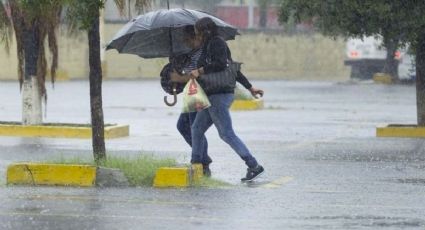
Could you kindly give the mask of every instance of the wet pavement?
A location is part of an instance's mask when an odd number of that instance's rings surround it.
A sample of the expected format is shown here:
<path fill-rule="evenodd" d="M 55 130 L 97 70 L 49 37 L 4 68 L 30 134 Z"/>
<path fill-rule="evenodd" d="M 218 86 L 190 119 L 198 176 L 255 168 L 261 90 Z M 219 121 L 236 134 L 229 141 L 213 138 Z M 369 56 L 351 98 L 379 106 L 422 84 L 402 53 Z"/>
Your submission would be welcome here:
<path fill-rule="evenodd" d="M 149 188 L 115 188 L 9 187 L 5 186 L 5 176 L 0 178 L 0 229 L 286 229 L 425 229 L 425 143 L 424 139 L 404 138 L 375 138 L 375 127 L 382 124 L 416 124 L 416 112 L 415 87 L 406 85 L 390 86 L 365 83 L 254 81 L 254 85 L 265 90 L 265 109 L 260 111 L 242 112 L 232 112 L 234 128 L 260 162 L 265 166 L 266 172 L 256 183 L 243 184 L 239 181 L 247 169 L 231 148 L 219 139 L 215 127 L 207 132 L 211 155 L 214 161 L 211 167 L 214 178 L 229 182 L 231 186 L 222 188 L 157 189 Z M 130 124 L 130 137 L 107 141 L 108 155 L 132 155 L 147 152 L 160 156 L 171 156 L 184 163 L 188 163 L 190 149 L 179 135 L 175 127 L 181 104 L 171 108 L 164 105 L 162 99 L 164 95 L 157 81 L 105 81 L 104 86 L 104 103 L 105 123 Z M 75 156 L 86 158 L 91 158 L 91 140 L 80 140 L 36 138 L 0 137 L 0 173 L 4 175 L 7 165 L 17 161 L 33 161 Z M 49 89 L 49 98 L 45 122 L 65 122 L 86 123 L 90 122 L 88 81 L 56 83 L 54 91 Z M 17 121 L 21 116 L 19 85 L 14 82 L 1 82 L 0 87 L 0 121 Z"/>

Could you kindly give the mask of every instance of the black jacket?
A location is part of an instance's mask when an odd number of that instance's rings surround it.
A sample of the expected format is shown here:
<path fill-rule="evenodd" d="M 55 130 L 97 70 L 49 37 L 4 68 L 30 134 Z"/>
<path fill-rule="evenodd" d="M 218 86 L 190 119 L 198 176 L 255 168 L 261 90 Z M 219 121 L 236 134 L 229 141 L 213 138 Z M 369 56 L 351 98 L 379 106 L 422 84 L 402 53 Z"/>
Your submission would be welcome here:
<path fill-rule="evenodd" d="M 203 50 L 201 55 L 198 61 L 198 68 L 204 67 L 204 73 L 206 74 L 214 72 L 219 72 L 224 70 L 227 66 L 228 60 L 232 60 L 231 53 L 230 49 L 228 47 L 226 42 L 220 37 L 217 36 L 212 38 L 204 44 L 202 48 Z M 238 70 L 236 80 L 240 83 L 247 89 L 251 88 L 252 86 L 246 77 Z M 233 93 L 234 91 L 231 92 L 227 90 L 219 93 Z"/>
<path fill-rule="evenodd" d="M 214 72 L 219 72 L 224 70 L 227 66 L 228 60 L 231 60 L 231 55 L 228 47 L 225 41 L 220 37 L 216 36 L 205 42 L 202 48 L 202 54 L 198 61 L 198 68 L 204 67 L 204 73 L 206 74 Z"/>

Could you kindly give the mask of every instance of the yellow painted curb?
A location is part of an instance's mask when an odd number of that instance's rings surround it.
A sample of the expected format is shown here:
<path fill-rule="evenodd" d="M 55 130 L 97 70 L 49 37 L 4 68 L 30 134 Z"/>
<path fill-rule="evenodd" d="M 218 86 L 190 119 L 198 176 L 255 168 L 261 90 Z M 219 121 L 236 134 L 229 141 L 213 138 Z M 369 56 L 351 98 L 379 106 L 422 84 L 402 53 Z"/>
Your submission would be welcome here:
<path fill-rule="evenodd" d="M 231 110 L 256 110 L 264 108 L 264 104 L 263 100 L 259 99 L 260 100 L 234 100 L 233 104 L 232 102 Z"/>
<path fill-rule="evenodd" d="M 202 178 L 203 174 L 202 168 L 202 164 L 194 164 L 189 167 L 162 167 L 157 170 L 155 176 L 153 186 L 158 188 L 175 187 L 188 187 L 194 183 L 198 182 Z"/>
<path fill-rule="evenodd" d="M 91 127 L 74 126 L 58 125 L 59 126 L 51 125 L 45 125 L 25 126 L 18 124 L 0 124 L 0 136 L 10 136 L 33 137 L 40 137 L 63 138 L 73 138 L 88 139 L 92 137 L 92 132 Z M 106 139 L 125 137 L 129 136 L 129 125 L 112 125 L 110 126 L 105 126 L 104 130 L 104 134 Z"/>
<path fill-rule="evenodd" d="M 375 83 L 390 84 L 394 83 L 393 82 L 391 76 L 389 74 L 381 73 L 377 73 L 373 75 L 373 79 Z"/>
<path fill-rule="evenodd" d="M 381 127 L 377 127 L 376 132 L 376 136 L 379 137 L 397 137 L 416 138 L 421 138 L 425 137 L 425 127 L 419 127 L 416 125 L 389 125 L 387 126 Z"/>
<path fill-rule="evenodd" d="M 52 185 L 73 186 L 90 187 L 95 185 L 96 175 L 96 167 L 87 165 L 73 165 L 30 163 L 17 163 L 9 166 L 7 170 L 7 184 L 30 185 Z"/>
<path fill-rule="evenodd" d="M 156 172 L 156 173 L 153 186 L 158 188 L 165 187 L 188 187 L 190 184 L 189 173 L 189 169 L 186 167 L 179 168 L 165 167 L 160 167 Z"/>

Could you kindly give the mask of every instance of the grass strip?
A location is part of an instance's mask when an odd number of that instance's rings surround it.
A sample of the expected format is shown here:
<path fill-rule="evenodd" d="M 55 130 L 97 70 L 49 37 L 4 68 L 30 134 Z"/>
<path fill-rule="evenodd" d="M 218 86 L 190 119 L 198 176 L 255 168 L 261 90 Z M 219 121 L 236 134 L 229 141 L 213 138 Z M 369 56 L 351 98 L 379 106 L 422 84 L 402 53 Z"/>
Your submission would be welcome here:
<path fill-rule="evenodd" d="M 139 186 L 148 187 L 152 186 L 156 171 L 161 167 L 173 167 L 177 165 L 176 160 L 171 158 L 159 158 L 149 154 L 142 154 L 130 157 L 126 157 L 109 155 L 106 160 L 99 165 L 108 168 L 115 168 L 121 170 L 127 178 L 131 186 Z M 192 185 L 195 187 L 217 188 L 230 187 L 231 185 L 225 182 L 215 179 L 206 177 L 202 177 L 201 180 Z M 94 161 L 90 159 L 78 157 L 71 157 L 66 158 L 62 156 L 58 159 L 54 160 L 48 163 L 65 164 L 95 165 Z M 190 164 L 185 166 L 190 167 Z"/>
<path fill-rule="evenodd" d="M 177 163 L 175 159 L 167 158 L 159 158 L 152 155 L 146 154 L 141 154 L 139 155 L 130 157 L 116 156 L 108 156 L 106 161 L 100 163 L 99 167 L 100 166 L 108 168 L 115 168 L 121 170 L 127 178 L 131 186 L 152 186 L 152 185 L 156 170 L 160 167 L 168 167 L 175 166 Z M 73 164 L 92 165 L 96 165 L 92 159 L 86 159 L 77 157 L 66 158 L 62 156 L 58 159 L 52 161 L 48 163 L 63 164 Z"/>

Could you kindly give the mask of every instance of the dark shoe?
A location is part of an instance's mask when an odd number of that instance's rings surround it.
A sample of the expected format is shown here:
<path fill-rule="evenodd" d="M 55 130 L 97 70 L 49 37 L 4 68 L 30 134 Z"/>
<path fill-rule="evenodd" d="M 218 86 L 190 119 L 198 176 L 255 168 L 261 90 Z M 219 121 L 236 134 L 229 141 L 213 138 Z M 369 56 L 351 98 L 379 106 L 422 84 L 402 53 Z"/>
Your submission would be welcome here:
<path fill-rule="evenodd" d="M 211 177 L 211 171 L 208 165 L 203 165 L 203 175 L 207 177 Z"/>
<path fill-rule="evenodd" d="M 264 172 L 264 168 L 260 165 L 258 165 L 254 168 L 248 168 L 247 171 L 246 177 L 241 179 L 242 182 L 247 182 L 252 181 L 258 177 Z"/>

